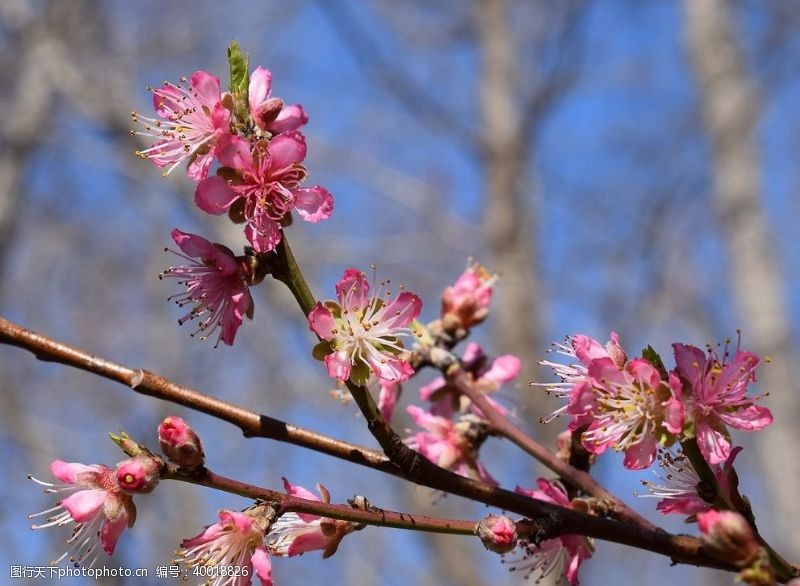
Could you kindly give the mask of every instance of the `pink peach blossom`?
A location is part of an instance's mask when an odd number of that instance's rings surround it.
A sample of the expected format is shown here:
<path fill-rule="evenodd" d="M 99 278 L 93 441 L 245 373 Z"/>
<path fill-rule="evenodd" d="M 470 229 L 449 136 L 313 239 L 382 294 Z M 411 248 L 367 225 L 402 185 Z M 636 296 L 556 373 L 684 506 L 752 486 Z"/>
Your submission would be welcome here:
<path fill-rule="evenodd" d="M 87 465 L 54 460 L 50 467 L 52 473 L 61 483 L 57 484 L 41 481 L 29 476 L 36 483 L 46 487 L 45 494 L 73 493 L 59 501 L 55 507 L 28 516 L 32 518 L 48 515 L 45 523 L 31 526 L 36 530 L 54 526 L 74 525 L 71 536 L 68 541 L 71 547 L 52 564 L 57 564 L 69 556 L 70 563 L 77 565 L 90 560 L 87 565 L 91 567 L 96 562 L 98 544 L 107 555 L 112 555 L 122 531 L 127 527 L 133 526 L 136 516 L 136 511 L 132 498 L 120 488 L 115 471 L 104 465 Z"/>
<path fill-rule="evenodd" d="M 730 454 L 731 446 L 727 427 L 748 431 L 760 430 L 772 423 L 773 418 L 769 409 L 754 404 L 758 397 L 747 397 L 748 384 L 755 380 L 755 372 L 760 360 L 756 354 L 740 349 L 740 339 L 732 356 L 726 341 L 721 358 L 715 349 L 709 348 L 707 354 L 695 346 L 677 343 L 673 345 L 678 375 L 686 385 L 687 391 L 684 402 L 702 454 L 711 465 L 724 462 Z"/>
<path fill-rule="evenodd" d="M 409 355 L 399 338 L 413 335 L 409 327 L 420 314 L 422 302 L 418 296 L 404 290 L 393 298 L 390 292 L 370 295 L 370 286 L 364 273 L 351 267 L 345 271 L 343 277 L 336 285 L 338 303 L 332 301 L 318 302 L 308 315 L 309 328 L 323 341 L 315 350 L 315 356 L 323 355 L 330 377 L 342 380 L 354 380 L 359 384 L 365 384 L 370 370 L 379 380 L 387 382 L 399 382 L 407 379 L 414 372 L 408 361 Z"/>
<path fill-rule="evenodd" d="M 204 340 L 219 328 L 217 344 L 221 341 L 229 346 L 233 344 L 237 330 L 241 326 L 245 315 L 252 316 L 253 307 L 248 285 L 248 276 L 245 268 L 229 249 L 219 244 L 212 243 L 200 236 L 174 229 L 171 236 L 184 254 L 174 253 L 192 263 L 188 265 L 169 267 L 161 276 L 180 279 L 181 284 L 185 285 L 187 291 L 170 297 L 181 307 L 189 303 L 194 303 L 191 311 L 178 320 L 180 325 L 190 320 L 199 319 L 198 328 L 190 335 L 201 334 Z"/>
<path fill-rule="evenodd" d="M 198 184 L 195 195 L 195 202 L 200 209 L 211 214 L 221 214 L 227 212 L 235 202 L 241 200 L 246 223 L 245 236 L 257 252 L 267 252 L 273 250 L 282 238 L 282 221 L 292 210 L 296 210 L 301 219 L 314 223 L 327 219 L 331 216 L 333 208 L 333 198 L 327 190 L 319 186 L 307 188 L 299 186 L 308 173 L 302 163 L 306 155 L 306 144 L 304 136 L 298 130 L 280 134 L 268 141 L 260 140 L 253 145 L 239 137 L 231 136 L 220 142 L 218 157 L 222 168 L 218 175 L 206 178 Z"/>
<path fill-rule="evenodd" d="M 182 542 L 175 561 L 184 563 L 188 568 L 210 566 L 225 570 L 208 574 L 211 581 L 205 582 L 210 586 L 246 586 L 250 584 L 254 575 L 258 577 L 262 586 L 272 586 L 271 565 L 267 550 L 263 543 L 269 522 L 266 508 L 261 504 L 241 512 L 223 509 L 219 511 L 219 521 L 207 527 L 198 535 Z"/>
<path fill-rule="evenodd" d="M 490 274 L 484 267 L 470 260 L 465 271 L 459 276 L 453 286 L 447 287 L 442 294 L 442 316 L 445 321 L 451 320 L 459 327 L 468 329 L 480 323 L 487 317 L 494 286 L 497 281 L 497 275 Z"/>
<path fill-rule="evenodd" d="M 151 147 L 137 152 L 140 157 L 151 160 L 158 168 L 168 167 L 163 175 L 169 174 L 181 161 L 190 160 L 188 174 L 194 181 L 200 181 L 207 176 L 217 150 L 219 140 L 230 133 L 230 111 L 223 102 L 219 79 L 205 71 L 197 71 L 192 76 L 189 88 L 179 84 L 165 83 L 162 87 L 153 89 L 153 104 L 158 118 L 152 118 L 133 113 L 134 120 L 144 125 L 145 131 L 133 131 L 133 133 L 155 138 L 155 142 Z"/>

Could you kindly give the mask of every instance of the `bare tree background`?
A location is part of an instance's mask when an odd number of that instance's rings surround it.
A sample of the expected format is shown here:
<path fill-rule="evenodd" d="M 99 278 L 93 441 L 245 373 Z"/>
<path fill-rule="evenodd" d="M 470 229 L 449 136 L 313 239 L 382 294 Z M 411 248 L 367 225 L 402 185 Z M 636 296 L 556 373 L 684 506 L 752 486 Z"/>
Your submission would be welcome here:
<path fill-rule="evenodd" d="M 150 107 L 143 87 L 203 68 L 225 76 L 224 46 L 233 37 L 274 73 L 276 95 L 302 102 L 311 115 L 309 137 L 312 179 L 331 188 L 338 210 L 327 224 L 291 228 L 296 252 L 309 267 L 318 293 L 328 290 L 344 266 L 373 263 L 424 296 L 426 317 L 436 314 L 439 291 L 459 273 L 470 254 L 503 274 L 495 313 L 482 335 L 490 350 L 521 354 L 527 370 L 508 396 L 528 428 L 541 435 L 558 432 L 535 423 L 544 406 L 526 386 L 548 341 L 577 330 L 602 338 L 616 328 L 632 353 L 649 341 L 666 353 L 670 341 L 712 342 L 745 328 L 745 343 L 774 358 L 760 381 L 779 420 L 758 445 L 758 457 L 773 474 L 762 487 L 748 478 L 744 483 L 759 515 L 772 508 L 797 518 L 796 504 L 785 502 L 800 473 L 780 458 L 794 438 L 797 410 L 790 330 L 796 328 L 800 245 L 767 236 L 791 231 L 796 199 L 797 177 L 790 159 L 778 160 L 759 135 L 800 134 L 798 118 L 784 96 L 796 97 L 794 43 L 786 2 L 751 3 L 702 0 L 680 3 L 457 0 L 441 3 L 395 2 L 211 3 L 7 0 L 0 10 L 0 314 L 122 362 L 142 366 L 226 399 L 357 442 L 372 443 L 352 408 L 329 397 L 330 383 L 308 355 L 308 339 L 283 290 L 259 287 L 255 321 L 242 329 L 234 351 L 193 342 L 165 299 L 172 291 L 154 276 L 173 260 L 161 252 L 172 226 L 199 231 L 238 247 L 239 232 L 192 210 L 190 183 L 169 177 L 132 156 L 128 111 Z M 45 498 L 23 479 L 27 471 L 43 477 L 53 457 L 111 463 L 121 458 L 104 434 L 122 428 L 148 442 L 168 406 L 129 397 L 112 385 L 3 352 L 0 356 L 0 432 L 8 497 L 0 502 L 4 563 L 45 564 L 61 547 L 58 535 L 30 532 L 22 512 L 42 510 Z M 519 584 L 523 576 L 505 573 L 498 559 L 463 538 L 429 538 L 372 529 L 349 539 L 330 562 L 311 556 L 276 564 L 277 583 L 296 583 L 324 575 L 333 583 Z M 291 448 L 242 439 L 216 422 L 188 416 L 208 441 L 209 456 L 246 480 L 278 487 L 282 474 L 306 486 L 322 481 L 339 500 L 362 492 L 382 506 L 467 516 L 475 509 L 453 498 L 437 502 L 435 494 Z M 228 497 L 169 484 L 141 503 L 138 525 L 120 541 L 118 562 L 129 568 L 167 563 L 177 541 L 212 521 L 216 508 L 245 506 Z M 714 572 L 667 568 L 666 561 L 602 544 L 583 571 L 582 584 L 604 584 L 624 566 L 629 576 L 651 575 L 653 585 L 679 579 L 707 584 Z M 484 447 L 487 461 L 503 484 L 532 484 L 540 471 L 497 442 Z M 635 476 L 602 463 L 597 470 L 624 497 L 634 489 Z M 765 529 L 765 534 L 798 553 L 791 530 Z M 775 165 L 783 165 L 779 188 L 764 181 Z M 779 123 L 758 123 L 769 108 L 777 110 Z M 416 387 L 408 386 L 405 400 L 415 402 Z M 656 517 L 648 500 L 637 507 Z"/>

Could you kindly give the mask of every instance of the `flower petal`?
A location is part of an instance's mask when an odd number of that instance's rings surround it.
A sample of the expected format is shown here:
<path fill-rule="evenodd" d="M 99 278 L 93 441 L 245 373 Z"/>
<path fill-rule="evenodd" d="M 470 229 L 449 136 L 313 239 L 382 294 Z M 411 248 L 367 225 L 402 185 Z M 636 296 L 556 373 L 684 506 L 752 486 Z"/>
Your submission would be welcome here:
<path fill-rule="evenodd" d="M 191 84 L 198 96 L 200 103 L 212 110 L 221 99 L 220 90 L 220 79 L 204 71 L 196 71 L 191 78 Z"/>
<path fill-rule="evenodd" d="M 308 316 L 308 322 L 310 330 L 322 339 L 329 341 L 333 340 L 336 328 L 336 324 L 330 311 L 327 307 L 318 301 Z"/>
<path fill-rule="evenodd" d="M 269 143 L 267 148 L 270 156 L 272 172 L 274 173 L 293 164 L 302 162 L 306 156 L 306 141 L 304 136 L 298 131 L 291 132 L 280 134 L 272 139 Z"/>
<path fill-rule="evenodd" d="M 127 525 L 127 519 L 125 515 L 122 515 L 115 520 L 106 519 L 101 528 L 100 533 L 100 539 L 101 545 L 106 554 L 113 555 L 117 542 L 122 532 Z"/>
<path fill-rule="evenodd" d="M 204 212 L 214 215 L 220 215 L 225 213 L 239 196 L 235 193 L 226 180 L 219 176 L 213 176 L 202 180 L 198 185 L 195 192 L 195 204 Z"/>
<path fill-rule="evenodd" d="M 308 116 L 300 104 L 295 104 L 288 106 L 284 106 L 274 121 L 268 125 L 267 129 L 274 134 L 293 131 L 308 123 Z"/>
<path fill-rule="evenodd" d="M 96 489 L 86 490 L 76 492 L 61 501 L 61 505 L 67 510 L 74 521 L 79 523 L 83 523 L 88 521 L 95 517 L 99 512 L 108 496 L 108 492 L 104 490 Z"/>
<path fill-rule="evenodd" d="M 327 219 L 331 216 L 333 209 L 333 197 L 327 190 L 320 186 L 316 186 L 309 188 L 300 188 L 292 190 L 295 197 L 295 208 L 302 219 L 308 222 L 315 223 Z"/>
<path fill-rule="evenodd" d="M 255 115 L 257 109 L 260 104 L 267 99 L 271 92 L 271 84 L 272 78 L 270 70 L 264 68 L 259 66 L 251 73 L 248 91 L 248 100 L 251 113 Z"/>
<path fill-rule="evenodd" d="M 266 550 L 263 546 L 259 546 L 255 550 L 251 558 L 251 562 L 255 572 L 255 575 L 259 577 L 262 586 L 273 586 L 273 582 L 271 576 L 271 562 L 268 554 Z"/>

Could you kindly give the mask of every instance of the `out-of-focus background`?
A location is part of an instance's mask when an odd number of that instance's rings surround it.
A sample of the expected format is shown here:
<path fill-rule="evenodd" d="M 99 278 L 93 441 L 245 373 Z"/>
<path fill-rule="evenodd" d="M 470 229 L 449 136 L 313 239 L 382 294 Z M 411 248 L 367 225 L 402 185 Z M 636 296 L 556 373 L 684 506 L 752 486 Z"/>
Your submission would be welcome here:
<path fill-rule="evenodd" d="M 541 426 L 536 418 L 556 407 L 527 386 L 529 379 L 548 380 L 535 364 L 551 340 L 580 331 L 604 340 L 615 329 L 632 355 L 648 342 L 668 356 L 670 342 L 713 343 L 744 329 L 744 345 L 772 358 L 758 381 L 777 422 L 757 437 L 735 432 L 744 491 L 752 500 L 764 535 L 790 558 L 799 558 L 800 402 L 797 386 L 800 254 L 797 152 L 800 146 L 799 13 L 791 0 L 595 0 L 532 0 L 213 2 L 3 0 L 0 4 L 0 315 L 127 365 L 142 367 L 266 414 L 359 443 L 374 445 L 353 407 L 330 397 L 331 381 L 310 355 L 311 337 L 290 297 L 274 282 L 255 288 L 256 318 L 241 329 L 233 349 L 190 339 L 175 306 L 164 301 L 176 285 L 156 278 L 175 259 L 162 251 L 174 226 L 240 248 L 241 230 L 193 208 L 192 186 L 178 169 L 166 180 L 152 164 L 135 158 L 129 111 L 151 109 L 147 87 L 204 69 L 226 78 L 225 48 L 232 38 L 273 74 L 273 94 L 307 108 L 310 180 L 327 186 L 337 199 L 333 219 L 314 226 L 297 221 L 288 234 L 318 296 L 329 296 L 343 268 L 373 264 L 423 297 L 425 320 L 437 317 L 440 291 L 460 273 L 470 255 L 503 274 L 490 320 L 476 334 L 490 352 L 519 354 L 526 366 L 517 386 L 505 391 L 528 430 L 549 441 L 564 422 Z M 221 473 L 276 488 L 282 475 L 309 488 L 322 481 L 338 502 L 360 493 L 381 507 L 461 517 L 481 517 L 484 508 L 296 448 L 260 440 L 243 440 L 235 428 L 83 373 L 37 362 L 27 353 L 0 347 L 0 445 L 4 486 L 0 507 L 0 573 L 15 565 L 44 565 L 64 551 L 64 532 L 31 532 L 25 514 L 45 509 L 51 502 L 24 474 L 47 478 L 51 459 L 113 464 L 123 457 L 105 434 L 121 429 L 154 444 L 156 424 L 168 413 L 186 417 L 203 436 L 210 466 Z M 369 529 L 346 538 L 337 555 L 325 562 L 316 553 L 274 563 L 275 583 L 420 584 L 521 584 L 524 576 L 510 572 L 476 540 Z M 177 543 L 215 520 L 216 509 L 245 507 L 245 500 L 165 481 L 153 495 L 138 498 L 139 518 L 133 530 L 124 533 L 110 565 L 151 570 L 168 562 Z M 731 575 L 670 565 L 668 559 L 599 542 L 596 555 L 581 571 L 582 584 L 729 584 Z M 616 456 L 606 456 L 594 470 L 602 482 L 672 531 L 696 531 L 677 519 L 659 519 L 652 501 L 631 496 L 649 472 L 626 472 Z M 491 439 L 481 452 L 490 471 L 506 486 L 532 486 L 542 470 L 511 447 Z M 417 384 L 406 387 L 403 406 L 416 400 Z M 410 424 L 401 407 L 398 427 Z"/>

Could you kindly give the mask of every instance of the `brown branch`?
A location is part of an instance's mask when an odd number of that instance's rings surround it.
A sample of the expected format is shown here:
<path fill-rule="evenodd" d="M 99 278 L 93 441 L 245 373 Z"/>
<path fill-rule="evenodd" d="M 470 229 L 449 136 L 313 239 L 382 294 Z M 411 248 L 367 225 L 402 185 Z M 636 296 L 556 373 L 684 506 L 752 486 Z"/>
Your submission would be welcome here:
<path fill-rule="evenodd" d="M 339 505 L 304 499 L 281 492 L 259 487 L 223 476 L 206 469 L 200 475 L 188 475 L 180 472 L 176 466 L 168 465 L 167 471 L 161 478 L 183 481 L 216 489 L 256 500 L 261 500 L 277 505 L 280 513 L 293 512 L 306 513 L 341 520 L 370 525 L 428 532 L 467 535 L 474 535 L 477 523 L 473 521 L 441 518 L 385 510 L 369 505 L 363 509 L 345 505 Z"/>
<path fill-rule="evenodd" d="M 202 412 L 239 427 L 246 437 L 261 437 L 295 445 L 401 477 L 401 471 L 378 451 L 329 437 L 246 409 L 177 384 L 161 376 L 142 369 L 132 369 L 62 343 L 0 318 L 0 342 L 16 346 L 31 352 L 40 360 L 59 363 L 86 371 L 128 386 L 138 393 L 161 399 Z"/>
<path fill-rule="evenodd" d="M 462 370 L 448 373 L 448 381 L 476 405 L 498 434 L 508 439 L 557 474 L 567 483 L 582 490 L 591 496 L 611 500 L 615 506 L 615 516 L 621 520 L 654 531 L 656 526 L 634 511 L 618 498 L 603 487 L 589 474 L 575 468 L 562 460 L 498 412 L 484 396 L 482 392 L 474 388 L 466 378 Z"/>

